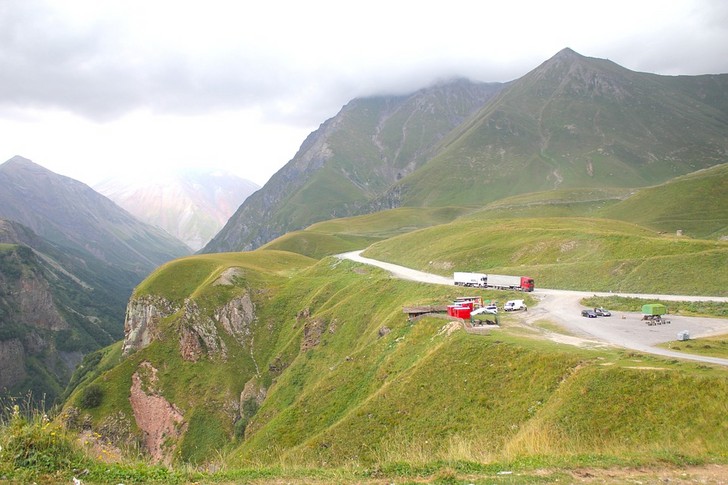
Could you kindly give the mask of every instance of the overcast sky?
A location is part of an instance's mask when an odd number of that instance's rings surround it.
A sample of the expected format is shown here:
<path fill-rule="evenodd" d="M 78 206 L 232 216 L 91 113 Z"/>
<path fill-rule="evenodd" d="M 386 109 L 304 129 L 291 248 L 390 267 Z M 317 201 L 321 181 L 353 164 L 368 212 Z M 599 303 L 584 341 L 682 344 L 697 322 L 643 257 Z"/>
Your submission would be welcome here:
<path fill-rule="evenodd" d="M 264 1 L 58 0 L 54 1 L 0 0 L 0 163 L 19 154 L 58 173 L 92 184 L 117 173 L 136 173 L 151 177 L 156 171 L 190 167 L 224 168 L 261 185 L 295 155 L 304 138 L 354 97 L 409 92 L 455 76 L 481 81 L 508 81 L 520 77 L 566 46 L 586 56 L 607 58 L 630 69 L 670 75 L 683 74 L 728 73 L 728 0 L 615 0 L 604 2 L 552 0 L 464 1 L 332 0 Z"/>

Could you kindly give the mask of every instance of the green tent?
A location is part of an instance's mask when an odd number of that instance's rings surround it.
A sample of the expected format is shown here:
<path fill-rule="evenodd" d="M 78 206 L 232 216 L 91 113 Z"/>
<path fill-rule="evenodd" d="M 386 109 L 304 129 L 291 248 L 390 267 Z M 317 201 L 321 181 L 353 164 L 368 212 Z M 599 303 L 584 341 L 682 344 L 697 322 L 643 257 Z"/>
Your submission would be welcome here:
<path fill-rule="evenodd" d="M 646 304 L 642 306 L 642 313 L 648 315 L 663 315 L 667 313 L 667 307 L 662 304 Z"/>

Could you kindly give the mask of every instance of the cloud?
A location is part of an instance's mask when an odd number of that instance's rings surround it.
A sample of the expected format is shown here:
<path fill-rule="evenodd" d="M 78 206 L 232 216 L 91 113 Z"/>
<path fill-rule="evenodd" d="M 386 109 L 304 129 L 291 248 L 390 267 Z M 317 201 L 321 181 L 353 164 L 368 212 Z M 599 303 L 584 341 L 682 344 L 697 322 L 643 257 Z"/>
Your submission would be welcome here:
<path fill-rule="evenodd" d="M 59 172 L 72 175 L 124 163 L 136 153 L 150 153 L 157 164 L 193 164 L 195 159 L 222 161 L 224 169 L 238 163 L 240 176 L 254 170 L 259 184 L 292 157 L 305 136 L 354 97 L 408 93 L 444 79 L 463 77 L 485 82 L 515 80 L 567 46 L 587 56 L 608 58 L 630 69 L 668 74 L 728 73 L 728 3 L 722 0 L 614 0 L 605 5 L 579 0 L 480 2 L 473 0 L 448 0 L 447 4 L 407 0 L 352 1 L 326 0 L 256 2 L 171 0 L 24 0 L 0 2 L 0 124 L 5 136 L 0 148 L 10 155 L 40 153 L 40 164 L 62 159 L 69 168 Z M 71 167 L 83 159 L 83 168 Z"/>
<path fill-rule="evenodd" d="M 272 119 L 307 120 L 331 112 L 355 96 L 412 90 L 444 77 L 465 76 L 484 81 L 504 81 L 518 77 L 567 45 L 586 55 L 610 54 L 609 58 L 622 57 L 641 68 L 690 71 L 716 66 L 716 56 L 725 54 L 727 9 L 722 1 L 682 2 L 616 2 L 598 9 L 583 1 L 539 2 L 514 1 L 506 5 L 454 0 L 443 6 L 411 1 L 338 2 L 321 0 L 306 2 L 200 2 L 82 1 L 46 2 L 31 0 L 2 3 L 0 19 L 0 103 L 6 106 L 52 107 L 68 110 L 96 120 L 111 120 L 141 107 L 162 113 L 193 114 L 226 109 L 259 109 Z"/>

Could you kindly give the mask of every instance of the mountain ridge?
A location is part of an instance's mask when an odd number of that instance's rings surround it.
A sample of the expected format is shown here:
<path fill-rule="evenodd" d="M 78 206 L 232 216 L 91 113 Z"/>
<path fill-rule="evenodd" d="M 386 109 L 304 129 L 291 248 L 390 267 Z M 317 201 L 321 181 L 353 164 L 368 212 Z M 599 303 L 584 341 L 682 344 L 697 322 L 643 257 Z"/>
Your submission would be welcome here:
<path fill-rule="evenodd" d="M 0 217 L 16 221 L 28 227 L 38 234 L 58 244 L 93 254 L 98 258 L 136 273 L 141 278 L 161 263 L 192 252 L 180 242 L 160 229 L 141 223 L 130 214 L 88 186 L 72 178 L 57 174 L 23 157 L 15 156 L 0 166 Z"/>
<path fill-rule="evenodd" d="M 608 60 L 586 57 L 567 47 L 520 78 L 505 84 L 491 85 L 486 95 L 476 100 L 467 98 L 467 89 L 455 83 L 428 88 L 408 96 L 361 98 L 352 101 L 308 137 L 295 157 L 243 205 L 202 252 L 251 250 L 289 231 L 300 229 L 320 220 L 366 213 L 403 206 L 439 207 L 452 206 L 481 207 L 490 202 L 509 196 L 558 188 L 599 187 L 636 187 L 653 185 L 696 170 L 725 162 L 728 140 L 728 74 L 671 77 L 632 71 Z M 409 99 L 409 108 L 384 117 L 385 105 L 404 106 Z M 446 116 L 459 103 L 468 104 L 455 118 Z"/>
<path fill-rule="evenodd" d="M 460 79 L 446 84 L 439 84 L 404 96 L 384 96 L 354 99 L 345 105 L 337 115 L 321 124 L 319 129 L 309 134 L 294 157 L 240 207 L 226 225 L 201 252 L 205 253 L 230 250 L 253 249 L 292 229 L 301 229 L 313 223 L 330 218 L 369 212 L 369 206 L 377 195 L 393 183 L 426 162 L 438 142 L 455 126 L 502 88 L 501 83 L 475 83 Z"/>

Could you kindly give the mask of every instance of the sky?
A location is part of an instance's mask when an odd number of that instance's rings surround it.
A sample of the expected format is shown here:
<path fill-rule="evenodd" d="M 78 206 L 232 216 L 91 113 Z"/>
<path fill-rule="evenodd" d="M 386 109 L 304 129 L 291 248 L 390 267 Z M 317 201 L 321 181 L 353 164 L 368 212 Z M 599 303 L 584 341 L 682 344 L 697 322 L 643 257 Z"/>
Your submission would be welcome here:
<path fill-rule="evenodd" d="M 131 175 L 148 179 L 170 171 L 192 169 L 226 170 L 261 185 L 293 157 L 306 137 L 355 97 L 410 93 L 434 83 L 458 77 L 487 82 L 504 82 L 519 78 L 567 46 L 585 56 L 609 59 L 629 69 L 666 75 L 728 73 L 728 3 L 724 0 L 614 0 L 605 3 L 580 0 L 485 0 L 436 2 L 424 0 L 189 1 L 185 0 L 0 0 L 0 163 L 18 154 L 58 173 L 92 185 L 106 178 Z"/>

